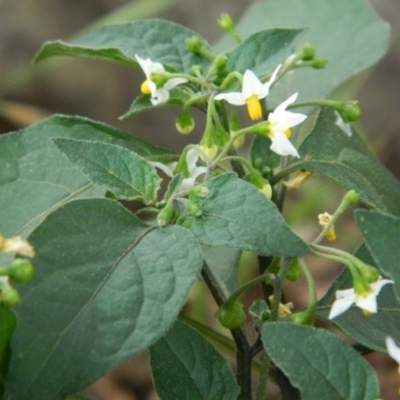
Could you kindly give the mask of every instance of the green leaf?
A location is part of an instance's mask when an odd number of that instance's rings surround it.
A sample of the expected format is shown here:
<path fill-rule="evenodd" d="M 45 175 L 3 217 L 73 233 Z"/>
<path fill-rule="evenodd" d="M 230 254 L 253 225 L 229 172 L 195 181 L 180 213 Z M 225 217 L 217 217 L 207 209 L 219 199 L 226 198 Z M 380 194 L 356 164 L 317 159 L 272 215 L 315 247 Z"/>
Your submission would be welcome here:
<path fill-rule="evenodd" d="M 251 146 L 249 151 L 249 155 L 252 162 L 252 165 L 256 168 L 262 173 L 266 170 L 268 171 L 275 168 L 279 166 L 281 160 L 281 156 L 274 152 L 270 148 L 271 144 L 271 140 L 269 138 L 260 136 L 255 136 L 252 141 Z"/>
<path fill-rule="evenodd" d="M 161 180 L 158 176 L 154 168 L 144 159 L 131 151 L 118 146 L 96 142 L 92 142 L 79 140 L 61 139 L 53 139 L 54 143 L 67 157 L 71 163 L 85 174 L 94 185 L 104 188 L 112 192 L 117 198 L 127 200 L 139 200 L 147 204 L 155 202 L 160 185 Z"/>
<path fill-rule="evenodd" d="M 70 202 L 49 215 L 29 238 L 37 253 L 34 259 L 35 274 L 29 284 L 21 288 L 22 304 L 17 308 L 18 325 L 13 337 L 9 379 L 6 389 L 6 399 L 60 400 L 82 389 L 113 368 L 121 361 L 150 346 L 169 330 L 185 302 L 189 288 L 196 279 L 202 264 L 201 251 L 197 242 L 189 232 L 180 227 L 173 226 L 162 229 L 147 226 L 117 202 L 104 199 L 89 199 Z"/>
<path fill-rule="evenodd" d="M 302 255 L 308 253 L 308 246 L 289 229 L 275 205 L 250 184 L 240 179 L 233 173 L 225 173 L 203 184 L 210 190 L 208 196 L 203 199 L 192 198 L 201 208 L 203 212 L 200 217 L 188 216 L 182 221 L 182 225 L 188 228 L 203 245 L 210 246 L 226 246 L 254 252 L 261 255 L 292 256 Z"/>
<path fill-rule="evenodd" d="M 352 339 L 366 347 L 376 351 L 386 352 L 385 338 L 389 333 L 395 340 L 400 341 L 400 332 L 398 328 L 400 325 L 400 304 L 395 295 L 392 285 L 385 285 L 377 298 L 378 304 L 378 313 L 372 315 L 367 317 L 363 314 L 361 309 L 353 305 L 349 310 L 330 321 L 329 322 L 337 326 Z M 323 298 L 319 300 L 316 315 L 327 321 L 330 309 L 335 299 L 335 291 L 348 289 L 353 287 L 352 275 L 345 268 L 335 281 Z M 357 251 L 355 255 L 368 264 L 374 265 L 374 262 L 364 244 Z"/>
<path fill-rule="evenodd" d="M 149 58 L 154 62 L 158 62 L 173 70 L 188 73 L 193 65 L 208 65 L 209 61 L 202 56 L 191 53 L 187 50 L 185 41 L 193 36 L 200 37 L 196 33 L 180 25 L 167 21 L 152 19 L 145 20 L 104 26 L 83 34 L 67 43 L 61 40 L 46 42 L 36 56 L 33 62 L 38 62 L 53 56 L 81 56 L 105 60 L 119 63 L 135 67 L 139 67 L 135 58 L 136 54 L 142 58 Z M 204 42 L 205 47 L 209 46 Z"/>
<path fill-rule="evenodd" d="M 3 394 L 4 388 L 4 383 L 6 379 L 8 370 L 8 365 L 10 358 L 11 354 L 10 345 L 10 339 L 14 331 L 16 324 L 16 319 L 12 311 L 3 305 L 0 304 L 0 397 L 1 399 Z"/>
<path fill-rule="evenodd" d="M 400 270 L 399 266 L 400 254 L 399 242 L 400 232 L 400 218 L 382 214 L 374 211 L 358 210 L 355 213 L 355 218 L 366 245 L 372 256 L 377 266 L 383 273 L 394 281 L 394 287 L 397 294 L 397 298 L 400 299 Z"/>
<path fill-rule="evenodd" d="M 232 51 L 227 54 L 228 58 L 227 67 L 229 71 L 237 71 L 243 74 L 248 68 L 258 75 L 265 74 L 274 70 L 294 51 L 295 42 L 304 30 L 300 29 L 272 29 L 255 33 L 249 37 Z"/>
<path fill-rule="evenodd" d="M 150 100 L 150 96 L 148 95 L 139 96 L 134 100 L 129 109 L 120 119 L 125 119 L 146 111 L 151 110 L 157 108 L 161 108 L 170 105 L 183 105 L 186 101 L 190 99 L 190 95 L 182 89 L 178 88 L 174 88 L 169 91 L 170 97 L 168 101 L 157 105 L 153 105 Z"/>
<path fill-rule="evenodd" d="M 340 338 L 324 330 L 277 322 L 265 324 L 262 329 L 262 338 L 265 349 L 273 362 L 288 378 L 293 386 L 300 390 L 303 400 L 376 400 L 379 396 L 379 386 L 373 369 L 362 357 Z"/>
<path fill-rule="evenodd" d="M 103 197 L 105 190 L 94 187 L 84 175 L 70 164 L 68 160 L 61 156 L 60 152 L 50 139 L 56 138 L 82 139 L 117 145 L 128 149 L 147 159 L 163 161 L 171 161 L 173 154 L 167 151 L 149 144 L 115 128 L 83 118 L 63 116 L 58 115 L 42 121 L 24 130 L 0 136 L 0 168 L 2 172 L 0 176 L 0 208 L 1 234 L 10 237 L 16 235 L 27 236 L 44 218 L 47 214 L 69 201 L 77 198 L 92 197 Z"/>
<path fill-rule="evenodd" d="M 236 288 L 236 281 L 241 251 L 237 249 L 229 247 L 214 247 L 202 246 L 203 257 L 210 269 L 217 277 L 221 286 L 225 287 L 228 293 L 232 293 Z"/>
<path fill-rule="evenodd" d="M 342 120 L 336 112 L 330 109 L 322 109 L 312 131 L 299 148 L 299 153 L 303 161 L 292 163 L 298 165 L 299 169 L 307 169 L 331 177 L 348 190 L 354 189 L 358 193 L 363 202 L 372 207 L 385 212 L 400 215 L 400 185 L 397 179 L 376 160 L 354 129 L 348 125 L 344 125 Z"/>
<path fill-rule="evenodd" d="M 294 29 L 303 28 L 309 28 L 298 42 L 298 46 L 309 43 L 317 48 L 317 55 L 328 60 L 328 66 L 322 70 L 315 70 L 311 68 L 303 68 L 288 75 L 281 80 L 269 96 L 269 105 L 277 104 L 288 97 L 288 93 L 299 92 L 299 101 L 304 101 L 324 98 L 334 89 L 356 74 L 367 69 L 378 61 L 386 52 L 388 45 L 389 33 L 388 24 L 380 19 L 365 0 L 340 1 L 318 0 L 263 0 L 251 6 L 236 26 L 239 33 L 244 39 L 259 30 L 285 27 Z M 236 47 L 236 42 L 227 34 L 224 39 L 215 46 L 216 51 L 228 52 Z"/>
<path fill-rule="evenodd" d="M 236 384 L 232 373 L 223 357 L 195 330 L 184 324 L 177 322 L 167 335 L 150 348 L 150 360 L 156 391 L 163 400 L 184 400 L 188 399 L 199 400 L 227 400 L 236 399 L 239 394 L 239 388 Z"/>

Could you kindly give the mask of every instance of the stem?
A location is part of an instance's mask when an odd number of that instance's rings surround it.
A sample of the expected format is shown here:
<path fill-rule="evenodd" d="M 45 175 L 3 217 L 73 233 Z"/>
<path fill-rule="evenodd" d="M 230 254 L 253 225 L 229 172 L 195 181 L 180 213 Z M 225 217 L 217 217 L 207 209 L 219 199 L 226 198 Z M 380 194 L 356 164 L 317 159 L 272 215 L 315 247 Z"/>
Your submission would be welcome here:
<path fill-rule="evenodd" d="M 272 177 L 270 181 L 271 185 L 278 183 L 278 182 L 294 172 L 302 169 L 303 164 L 307 164 L 307 162 L 303 161 L 299 161 L 299 162 L 292 164 L 288 167 L 282 170 L 278 173 Z"/>
<path fill-rule="evenodd" d="M 231 333 L 235 342 L 236 346 L 237 376 L 237 382 L 241 389 L 239 397 L 240 400 L 251 400 L 251 392 L 252 388 L 251 381 L 251 373 L 252 359 L 253 355 L 245 334 L 241 328 L 231 330 Z M 204 261 L 202 271 L 202 276 L 217 304 L 220 308 L 226 302 L 227 298 L 221 287 L 207 264 Z"/>
<path fill-rule="evenodd" d="M 252 279 L 241 286 L 234 291 L 229 297 L 226 302 L 228 303 L 231 302 L 235 301 L 243 292 L 252 287 L 256 285 L 264 282 L 269 278 L 271 278 L 271 274 L 267 273 L 264 274 Z"/>
<path fill-rule="evenodd" d="M 243 77 L 239 72 L 235 71 L 228 74 L 228 75 L 224 80 L 220 86 L 220 91 L 222 92 L 229 84 L 232 80 L 236 78 L 241 84 L 243 80 Z"/>
<path fill-rule="evenodd" d="M 317 295 L 315 283 L 312 275 L 309 269 L 305 263 L 300 259 L 298 259 L 300 266 L 306 277 L 309 293 L 309 297 L 308 304 L 306 310 L 309 313 L 313 316 L 315 312 L 317 303 Z"/>
<path fill-rule="evenodd" d="M 233 341 L 227 337 L 205 325 L 185 315 L 180 314 L 178 318 L 180 321 L 185 323 L 191 326 L 200 332 L 204 336 L 218 347 L 222 349 L 225 353 L 230 355 L 233 357 L 235 353 L 235 346 Z"/>
<path fill-rule="evenodd" d="M 358 259 L 350 254 L 337 249 L 332 248 L 314 244 L 311 244 L 310 247 L 311 252 L 318 257 L 327 259 L 338 262 L 347 266 L 352 274 L 354 282 L 357 280 L 362 281 L 362 278 L 356 266 L 355 259 L 358 263 Z M 325 250 L 328 253 L 324 253 Z"/>
<path fill-rule="evenodd" d="M 192 97 L 184 104 L 183 109 L 186 110 L 192 105 L 203 100 L 206 100 L 209 95 L 209 94 L 204 93 L 202 94 L 196 95 Z"/>
<path fill-rule="evenodd" d="M 217 87 L 214 86 L 203 80 L 193 76 L 179 73 L 172 73 L 168 75 L 168 77 L 173 78 L 182 78 L 186 79 L 191 82 L 195 83 L 208 89 L 213 91 L 217 90 Z"/>
<path fill-rule="evenodd" d="M 271 364 L 269 356 L 265 353 L 262 358 L 262 365 L 259 378 L 256 395 L 256 400 L 263 400 L 265 397 L 265 393 L 267 385 L 268 378 L 270 366 Z"/>
<path fill-rule="evenodd" d="M 284 258 L 281 268 L 275 280 L 274 290 L 273 297 L 273 301 L 271 307 L 271 312 L 270 321 L 275 321 L 278 319 L 278 315 L 279 307 L 281 300 L 283 292 L 283 281 L 290 263 L 292 257 L 287 257 L 289 258 Z"/>
<path fill-rule="evenodd" d="M 288 109 L 292 109 L 307 106 L 323 106 L 330 107 L 336 110 L 339 106 L 343 105 L 337 101 L 331 100 L 310 100 L 312 101 L 308 101 L 290 104 L 287 108 Z"/>

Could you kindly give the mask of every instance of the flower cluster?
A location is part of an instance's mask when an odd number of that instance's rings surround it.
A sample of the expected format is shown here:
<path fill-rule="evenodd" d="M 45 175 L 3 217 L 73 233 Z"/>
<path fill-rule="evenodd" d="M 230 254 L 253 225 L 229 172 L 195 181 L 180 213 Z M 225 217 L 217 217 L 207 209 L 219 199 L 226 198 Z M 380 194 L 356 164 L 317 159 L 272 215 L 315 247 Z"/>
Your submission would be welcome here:
<path fill-rule="evenodd" d="M 301 123 L 306 119 L 306 115 L 287 111 L 287 108 L 296 101 L 298 94 L 295 93 L 268 114 L 268 118 L 264 125 L 264 129 L 265 135 L 271 139 L 271 150 L 282 156 L 291 155 L 295 157 L 299 157 L 298 152 L 289 139 L 291 135 L 291 128 Z M 241 92 L 218 93 L 213 99 L 219 101 L 224 100 L 235 106 L 247 105 L 248 114 L 252 120 L 257 120 L 261 118 L 263 113 L 260 101 L 267 97 L 273 84 L 277 80 L 281 65 L 279 65 L 273 72 L 269 80 L 265 83 L 261 82 L 254 72 L 248 69 L 244 72 Z M 189 82 L 189 79 L 181 77 L 176 77 L 172 74 L 167 73 L 163 65 L 157 62 L 153 62 L 149 58 L 144 59 L 137 55 L 136 59 L 146 76 L 146 80 L 141 84 L 141 92 L 146 95 L 150 95 L 150 100 L 153 105 L 160 105 L 167 102 L 170 98 L 170 90 L 175 87 Z M 213 148 L 213 156 L 216 152 L 216 145 L 209 145 L 208 147 Z M 214 101 L 211 96 L 210 101 Z"/>

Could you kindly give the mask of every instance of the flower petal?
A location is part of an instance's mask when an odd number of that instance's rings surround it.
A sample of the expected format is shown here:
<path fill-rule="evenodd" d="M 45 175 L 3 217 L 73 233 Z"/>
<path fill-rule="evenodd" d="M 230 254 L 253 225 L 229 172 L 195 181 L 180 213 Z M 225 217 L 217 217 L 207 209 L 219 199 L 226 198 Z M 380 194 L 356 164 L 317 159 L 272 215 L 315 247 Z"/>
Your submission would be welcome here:
<path fill-rule="evenodd" d="M 307 118 L 307 116 L 303 114 L 284 111 L 280 114 L 279 118 L 276 118 L 275 114 L 271 116 L 271 119 L 269 119 L 271 122 L 276 124 L 276 129 L 284 131 L 301 123 Z"/>
<path fill-rule="evenodd" d="M 353 303 L 355 300 L 355 293 L 354 288 L 349 288 L 351 289 L 337 290 L 335 293 L 335 297 L 336 299 L 340 299 L 344 298 L 351 299 Z"/>
<path fill-rule="evenodd" d="M 333 303 L 329 314 L 328 319 L 332 319 L 343 313 L 349 309 L 355 300 L 353 299 L 348 296 L 340 298 L 339 298 Z"/>
<path fill-rule="evenodd" d="M 150 164 L 156 168 L 161 169 L 167 176 L 172 177 L 174 176 L 173 171 L 175 170 L 177 163 L 178 162 L 174 162 L 167 164 L 163 164 L 159 162 L 149 162 Z"/>
<path fill-rule="evenodd" d="M 391 283 L 393 284 L 394 282 L 393 280 L 383 279 L 380 276 L 379 279 L 375 282 L 370 285 L 374 293 L 376 293 L 376 297 L 378 295 L 384 285 Z"/>
<path fill-rule="evenodd" d="M 187 167 L 190 175 L 192 170 L 193 171 L 194 171 L 196 167 L 196 164 L 199 158 L 199 154 L 197 150 L 193 148 L 191 148 L 187 151 L 186 158 Z"/>
<path fill-rule="evenodd" d="M 299 93 L 295 93 L 283 102 L 278 106 L 276 108 L 273 112 L 279 115 L 279 114 L 286 110 L 287 106 L 295 102 L 297 98 L 298 94 Z"/>
<path fill-rule="evenodd" d="M 183 78 L 171 78 L 173 79 L 169 79 L 163 86 L 163 88 L 169 91 L 170 90 L 178 85 L 182 84 L 187 82 L 187 80 Z"/>
<path fill-rule="evenodd" d="M 387 336 L 385 340 L 387 351 L 390 357 L 395 360 L 399 365 L 400 363 L 400 347 L 397 346 L 393 338 Z"/>
<path fill-rule="evenodd" d="M 159 74 L 164 74 L 165 70 L 162 64 L 155 62 L 151 61 L 149 58 L 145 59 L 143 59 L 136 54 L 135 57 L 141 68 L 145 74 L 148 79 L 150 79 L 150 75 L 154 73 Z"/>
<path fill-rule="evenodd" d="M 221 93 L 214 97 L 215 100 L 225 100 L 229 103 L 233 105 L 237 105 L 238 106 L 246 104 L 246 98 L 239 92 L 232 92 L 228 93 Z"/>
<path fill-rule="evenodd" d="M 269 91 L 271 86 L 275 80 L 278 73 L 282 65 L 281 63 L 273 72 L 268 82 L 264 83 L 260 92 L 258 98 L 261 99 L 265 97 L 269 94 Z"/>
<path fill-rule="evenodd" d="M 363 297 L 365 296 L 357 296 L 356 299 L 355 304 L 360 308 L 369 312 L 370 313 L 376 313 L 377 311 L 377 294 L 371 293 L 370 295 Z"/>
<path fill-rule="evenodd" d="M 290 155 L 292 155 L 299 158 L 300 157 L 296 149 L 292 144 L 290 141 L 283 132 L 273 132 L 269 136 L 272 142 L 270 149 L 276 153 L 283 156 Z"/>
<path fill-rule="evenodd" d="M 250 70 L 246 70 L 243 76 L 242 92 L 243 98 L 247 99 L 252 96 L 255 95 L 260 99 L 266 96 L 268 93 L 263 96 L 262 96 L 263 90 L 263 84 L 254 73 L 254 72 Z"/>
<path fill-rule="evenodd" d="M 166 103 L 169 99 L 170 95 L 168 91 L 163 88 L 159 88 L 153 93 L 152 91 L 152 96 L 150 99 L 152 104 L 155 105 Z"/>

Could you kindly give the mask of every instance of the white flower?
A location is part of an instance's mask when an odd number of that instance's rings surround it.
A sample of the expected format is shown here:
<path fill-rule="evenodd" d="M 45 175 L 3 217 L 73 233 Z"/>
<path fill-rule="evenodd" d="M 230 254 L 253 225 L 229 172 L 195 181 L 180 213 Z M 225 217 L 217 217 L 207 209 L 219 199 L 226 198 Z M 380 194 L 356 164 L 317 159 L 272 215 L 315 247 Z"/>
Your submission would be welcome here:
<path fill-rule="evenodd" d="M 298 94 L 296 93 L 290 97 L 279 105 L 274 111 L 269 114 L 268 118 L 269 126 L 268 125 L 269 131 L 268 135 L 272 141 L 271 150 L 282 156 L 288 155 L 292 155 L 296 157 L 300 157 L 296 149 L 289 140 L 290 134 L 291 136 L 290 128 L 303 122 L 308 117 L 303 114 L 286 111 L 287 106 L 293 103 L 296 99 Z"/>
<path fill-rule="evenodd" d="M 338 290 L 335 295 L 336 299 L 332 306 L 328 319 L 332 319 L 348 310 L 352 306 L 353 302 L 357 306 L 362 309 L 365 315 L 369 315 L 377 312 L 377 297 L 383 286 L 390 283 L 394 283 L 392 280 L 384 279 L 383 280 L 381 276 L 377 281 L 369 285 L 370 287 L 370 291 L 360 294 L 355 292 L 354 288 L 343 290 Z"/>
<path fill-rule="evenodd" d="M 225 100 L 231 104 L 236 105 L 242 105 L 247 104 L 247 107 L 249 115 L 252 120 L 260 119 L 262 115 L 262 109 L 259 100 L 264 98 L 269 94 L 269 90 L 277 75 L 281 65 L 279 65 L 273 73 L 269 81 L 263 84 L 251 70 L 246 70 L 243 76 L 242 92 L 238 92 L 222 93 L 215 96 L 215 100 Z"/>
<path fill-rule="evenodd" d="M 400 372 L 400 347 L 397 346 L 393 338 L 387 336 L 385 340 L 387 351 L 390 357 L 398 364 L 399 364 L 399 374 Z"/>
<path fill-rule="evenodd" d="M 207 167 L 203 166 L 198 166 L 196 165 L 199 158 L 199 153 L 194 149 L 192 148 L 188 150 L 186 157 L 186 161 L 189 173 L 189 177 L 183 179 L 181 184 L 178 189 L 178 191 L 185 191 L 193 187 L 195 183 L 196 178 L 207 171 Z M 177 165 L 177 162 L 173 162 L 168 164 L 163 164 L 159 162 L 150 162 L 153 166 L 160 169 L 168 176 L 172 178 L 174 175 L 174 171 Z"/>
<path fill-rule="evenodd" d="M 166 73 L 166 72 L 162 64 L 156 62 L 152 62 L 149 58 L 145 59 L 140 58 L 138 55 L 134 55 L 137 61 L 145 74 L 147 79 L 142 83 L 141 88 L 141 92 L 144 94 L 151 94 L 150 102 L 154 105 L 161 104 L 167 102 L 170 96 L 169 91 L 176 86 L 183 83 L 187 82 L 187 80 L 183 78 L 172 78 L 166 81 L 161 87 L 157 87 L 157 84 L 151 79 L 155 75 L 162 75 Z"/>

